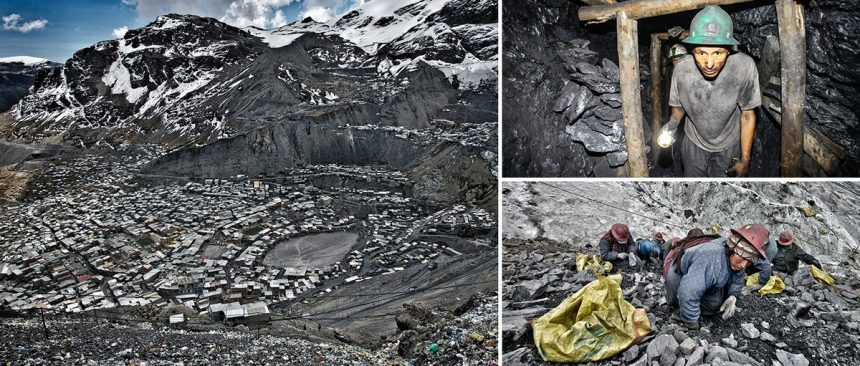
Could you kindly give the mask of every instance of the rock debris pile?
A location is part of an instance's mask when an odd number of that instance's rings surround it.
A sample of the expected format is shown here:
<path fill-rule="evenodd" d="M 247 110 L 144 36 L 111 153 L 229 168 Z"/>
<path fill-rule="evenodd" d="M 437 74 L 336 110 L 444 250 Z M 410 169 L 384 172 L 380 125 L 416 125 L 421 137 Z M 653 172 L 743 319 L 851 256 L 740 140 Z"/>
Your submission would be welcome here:
<path fill-rule="evenodd" d="M 786 290 L 776 295 L 760 295 L 750 287 L 745 287 L 738 301 L 739 310 L 729 319 L 703 318 L 701 330 L 687 330 L 666 306 L 663 281 L 659 266 L 651 261 L 638 273 L 623 273 L 622 289 L 626 300 L 638 308 L 645 308 L 653 330 L 637 344 L 609 359 L 593 364 L 600 365 L 615 365 L 619 364 L 677 366 L 716 365 L 770 365 L 799 366 L 823 364 L 834 365 L 854 365 L 860 363 L 860 351 L 856 346 L 860 340 L 860 303 L 858 299 L 860 280 L 857 269 L 833 270 L 837 285 L 832 287 L 817 283 L 803 265 L 794 275 L 778 274 L 786 284 Z M 512 239 L 504 241 L 503 273 L 503 364 L 508 365 L 527 365 L 544 364 L 533 343 L 530 321 L 544 314 L 592 280 L 594 275 L 586 271 L 576 273 L 573 263 L 577 252 L 569 245 L 546 239 L 525 240 Z M 584 248 L 579 252 L 597 254 L 594 248 Z"/>
<path fill-rule="evenodd" d="M 0 318 L 0 331 L 4 344 L 0 349 L 0 359 L 5 363 L 20 365 L 211 365 L 463 365 L 496 365 L 498 324 L 496 293 L 480 293 L 473 296 L 464 304 L 450 313 L 415 303 L 407 304 L 404 311 L 396 317 L 398 326 L 409 329 L 390 339 L 377 349 L 312 339 L 274 335 L 266 328 L 248 331 L 243 325 L 236 329 L 214 328 L 172 328 L 146 322 L 110 322 L 89 320 L 66 316 L 48 317 L 47 324 L 50 335 L 46 342 L 40 318 Z"/>

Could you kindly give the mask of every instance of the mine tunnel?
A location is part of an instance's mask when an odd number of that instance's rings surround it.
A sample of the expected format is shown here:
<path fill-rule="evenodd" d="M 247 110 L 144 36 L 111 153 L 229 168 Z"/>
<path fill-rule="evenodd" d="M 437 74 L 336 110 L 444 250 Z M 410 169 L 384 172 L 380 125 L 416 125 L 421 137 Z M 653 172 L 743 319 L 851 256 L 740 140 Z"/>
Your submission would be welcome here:
<path fill-rule="evenodd" d="M 706 5 L 717 4 L 731 16 L 735 38 L 740 44 L 731 51 L 748 55 L 755 61 L 762 105 L 754 109 L 756 120 L 748 177 L 809 176 L 857 176 L 859 118 L 854 108 L 859 99 L 858 38 L 849 35 L 860 34 L 860 3 L 851 0 L 811 1 L 695 0 L 594 0 L 572 1 L 531 0 L 504 8 L 504 70 L 503 172 L 504 176 L 684 177 L 679 149 L 684 135 L 683 122 L 674 136 L 676 142 L 665 148 L 656 144 L 661 126 L 670 118 L 669 91 L 673 66 L 669 52 L 687 36 L 692 18 Z"/>

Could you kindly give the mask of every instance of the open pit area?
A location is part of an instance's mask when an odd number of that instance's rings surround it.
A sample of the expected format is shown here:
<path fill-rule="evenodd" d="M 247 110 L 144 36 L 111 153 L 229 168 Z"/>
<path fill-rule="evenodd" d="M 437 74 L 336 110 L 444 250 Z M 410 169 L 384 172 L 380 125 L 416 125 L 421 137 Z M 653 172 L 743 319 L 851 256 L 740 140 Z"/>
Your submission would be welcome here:
<path fill-rule="evenodd" d="M 303 268 L 332 265 L 345 256 L 356 243 L 359 237 L 358 233 L 342 232 L 334 232 L 309 235 L 292 239 L 277 244 L 264 257 L 263 264 L 270 267 L 283 268 Z"/>

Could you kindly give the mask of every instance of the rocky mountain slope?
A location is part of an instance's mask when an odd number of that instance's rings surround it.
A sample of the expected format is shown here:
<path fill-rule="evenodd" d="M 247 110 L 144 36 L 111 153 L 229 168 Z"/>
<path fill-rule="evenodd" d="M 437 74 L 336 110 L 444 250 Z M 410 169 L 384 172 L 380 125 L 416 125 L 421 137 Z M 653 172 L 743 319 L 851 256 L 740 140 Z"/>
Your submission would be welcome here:
<path fill-rule="evenodd" d="M 641 271 L 623 271 L 621 286 L 625 300 L 647 312 L 652 331 L 636 344 L 608 359 L 592 363 L 596 365 L 815 365 L 819 364 L 852 365 L 860 360 L 855 344 L 860 338 L 860 263 L 858 259 L 857 197 L 860 193 L 860 185 L 849 182 L 814 182 L 792 183 L 768 182 L 735 183 L 731 182 L 696 183 L 637 182 L 552 183 L 537 182 L 503 184 L 503 330 L 503 364 L 508 365 L 545 365 L 534 344 L 529 321 L 543 315 L 596 278 L 589 269 L 577 273 L 574 263 L 577 254 L 597 255 L 597 241 L 616 222 L 627 223 L 634 238 L 648 237 L 657 230 L 669 237 L 683 237 L 689 229 L 696 227 L 726 236 L 730 228 L 749 223 L 761 223 L 773 233 L 788 229 L 797 236 L 799 245 L 817 258 L 837 282 L 832 287 L 816 282 L 804 264 L 792 275 L 776 273 L 786 284 L 785 292 L 774 295 L 761 295 L 750 287 L 744 289 L 738 301 L 740 310 L 730 319 L 704 318 L 701 330 L 688 330 L 673 317 L 674 312 L 666 305 L 661 267 L 655 262 L 646 262 Z M 815 342 L 816 338 L 832 340 L 827 342 Z"/>
<path fill-rule="evenodd" d="M 150 164 L 147 173 L 219 177 L 276 173 L 287 167 L 308 164 L 384 165 L 409 172 L 418 184 L 415 194 L 439 203 L 462 200 L 495 208 L 495 160 L 497 41 L 497 4 L 488 0 L 400 0 L 396 3 L 370 2 L 332 22 L 320 23 L 307 19 L 270 30 L 236 28 L 211 18 L 172 14 L 160 16 L 143 28 L 128 31 L 121 39 L 100 42 L 75 53 L 63 66 L 39 74 L 30 93 L 5 114 L 0 114 L 0 139 L 21 144 L 56 144 L 80 148 L 123 150 L 146 144 L 166 146 L 169 153 Z"/>
<path fill-rule="evenodd" d="M 0 334 L 12 341 L 0 350 L 0 359 L 17 364 L 125 364 L 173 364 L 178 362 L 190 365 L 201 365 L 214 363 L 256 365 L 304 365 L 315 364 L 366 365 L 457 364 L 463 356 L 477 364 L 491 364 L 496 361 L 498 321 L 495 294 L 478 293 L 471 298 L 461 307 L 450 312 L 415 303 L 403 308 L 396 320 L 402 332 L 387 340 L 381 348 L 371 349 L 334 341 L 321 341 L 313 331 L 304 332 L 307 338 L 285 337 L 270 329 L 232 329 L 214 326 L 189 325 L 180 329 L 166 327 L 154 320 L 103 314 L 99 317 L 50 316 L 47 322 L 49 338 L 45 339 L 41 321 L 36 318 L 7 319 L 0 321 Z"/>
<path fill-rule="evenodd" d="M 10 57 L 0 58 L 0 113 L 4 112 L 8 110 L 27 94 L 28 90 L 33 84 L 37 74 L 44 69 L 46 72 L 61 65 L 45 59 L 22 56 L 18 57 Z"/>
<path fill-rule="evenodd" d="M 37 78 L 32 92 L 10 111 L 13 121 L 2 136 L 25 142 L 65 142 L 90 146 L 97 143 L 117 144 L 152 142 L 179 145 L 191 142 L 202 143 L 233 135 L 260 125 L 259 118 L 295 119 L 314 118 L 331 113 L 354 118 L 334 118 L 337 122 L 424 127 L 447 105 L 457 104 L 455 83 L 462 90 L 479 88 L 480 81 L 495 83 L 496 3 L 484 0 L 456 1 L 426 0 L 405 4 L 389 15 L 372 2 L 329 23 L 317 23 L 310 19 L 269 30 L 235 28 L 210 18 L 173 14 L 161 16 L 147 26 L 127 32 L 122 39 L 100 42 L 77 52 L 62 66 Z M 443 73 L 414 72 L 427 63 Z M 467 24 L 463 16 L 471 15 Z"/>
<path fill-rule="evenodd" d="M 783 230 L 791 230 L 812 254 L 829 256 L 836 261 L 860 250 L 860 232 L 854 223 L 858 220 L 857 198 L 860 193 L 860 185 L 849 183 L 787 183 L 765 182 L 741 183 L 665 183 L 649 182 L 621 184 L 605 182 L 573 185 L 554 183 L 507 184 L 503 186 L 505 235 L 510 238 L 529 239 L 543 237 L 581 247 L 588 244 L 596 246 L 598 240 L 614 222 L 626 223 L 635 237 L 645 237 L 657 230 L 671 236 L 683 237 L 693 226 L 705 229 L 717 227 L 722 235 L 731 228 L 749 223 L 761 223 L 776 235 Z M 635 215 L 621 209 L 640 214 Z"/>

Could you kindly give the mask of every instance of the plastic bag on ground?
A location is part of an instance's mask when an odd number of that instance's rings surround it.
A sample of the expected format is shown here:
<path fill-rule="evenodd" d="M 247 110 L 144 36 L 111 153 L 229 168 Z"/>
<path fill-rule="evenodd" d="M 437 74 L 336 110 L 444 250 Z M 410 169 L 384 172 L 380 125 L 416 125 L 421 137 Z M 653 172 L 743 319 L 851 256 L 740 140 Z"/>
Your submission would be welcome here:
<path fill-rule="evenodd" d="M 745 286 L 755 286 L 759 284 L 760 274 L 758 272 L 751 275 L 746 275 L 746 279 Z"/>
<path fill-rule="evenodd" d="M 611 271 L 612 267 L 612 263 L 607 261 L 603 261 L 599 255 L 591 255 L 581 254 L 577 253 L 575 261 L 577 273 L 591 266 L 601 266 L 605 269 L 605 273 Z"/>
<path fill-rule="evenodd" d="M 811 265 L 808 266 L 809 270 L 814 278 L 821 284 L 834 285 L 835 281 L 827 272 L 816 267 L 816 266 Z"/>
<path fill-rule="evenodd" d="M 785 284 L 782 279 L 775 275 L 772 275 L 766 284 L 760 289 L 759 289 L 758 293 L 762 295 L 774 294 L 778 294 L 782 292 L 785 288 Z"/>
<path fill-rule="evenodd" d="M 762 295 L 774 294 L 778 294 L 782 292 L 785 288 L 785 284 L 782 279 L 775 275 L 772 275 L 766 284 L 759 289 L 758 293 Z M 754 274 L 746 276 L 746 281 L 745 286 L 757 286 L 759 283 L 760 273 L 754 273 Z"/>
<path fill-rule="evenodd" d="M 607 277 L 600 276 L 573 295 L 564 300 L 561 304 L 539 318 L 532 321 L 533 339 L 540 355 L 544 361 L 555 362 L 589 362 L 607 359 L 623 351 L 640 340 L 651 331 L 651 324 L 644 309 L 637 309 L 623 298 L 620 274 Z"/>

